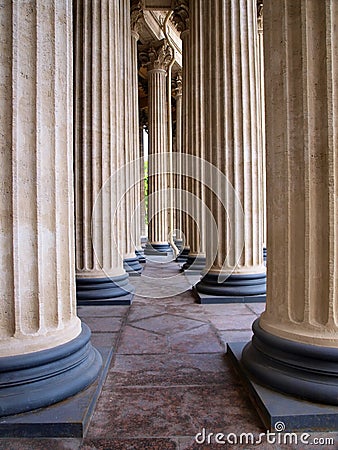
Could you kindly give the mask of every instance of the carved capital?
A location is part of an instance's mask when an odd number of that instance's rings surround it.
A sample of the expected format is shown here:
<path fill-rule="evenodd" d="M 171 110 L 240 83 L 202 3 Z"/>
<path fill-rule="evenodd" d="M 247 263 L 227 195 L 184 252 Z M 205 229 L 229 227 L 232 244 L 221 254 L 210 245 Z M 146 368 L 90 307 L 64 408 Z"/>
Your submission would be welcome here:
<path fill-rule="evenodd" d="M 140 20 L 141 20 L 143 16 L 144 0 L 131 0 L 130 12 L 131 14 L 131 30 L 134 32 L 139 33 L 141 27 Z"/>
<path fill-rule="evenodd" d="M 142 65 L 147 67 L 148 71 L 153 70 L 159 69 L 163 70 L 167 70 L 168 67 L 173 57 L 173 52 L 171 48 L 168 44 L 166 40 L 162 40 L 160 45 L 154 46 L 156 45 L 151 46 L 146 50 L 140 52 L 140 58 Z"/>
<path fill-rule="evenodd" d="M 188 0 L 175 0 L 174 3 L 173 13 L 172 20 L 176 27 L 178 31 L 182 33 L 184 31 L 188 30 L 189 28 L 189 5 Z"/>
<path fill-rule="evenodd" d="M 176 76 L 173 80 L 172 85 L 172 94 L 175 98 L 182 95 L 182 75 L 181 71 L 179 71 Z"/>
<path fill-rule="evenodd" d="M 263 0 L 257 0 L 257 19 L 258 31 L 261 32 L 263 31 Z"/>

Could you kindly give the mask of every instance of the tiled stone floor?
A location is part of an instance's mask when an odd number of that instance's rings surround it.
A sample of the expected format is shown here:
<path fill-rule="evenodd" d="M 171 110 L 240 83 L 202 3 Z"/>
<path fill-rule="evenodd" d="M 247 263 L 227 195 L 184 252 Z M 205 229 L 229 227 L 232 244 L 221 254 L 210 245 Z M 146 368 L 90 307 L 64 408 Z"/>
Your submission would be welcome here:
<path fill-rule="evenodd" d="M 229 448 L 252 448 L 252 445 L 200 445 L 195 442 L 194 436 L 204 428 L 209 432 L 235 433 L 239 435 L 244 432 L 258 434 L 265 431 L 256 412 L 231 367 L 225 353 L 226 342 L 247 341 L 251 336 L 251 324 L 264 309 L 264 304 L 197 305 L 190 291 L 186 291 L 186 281 L 183 276 L 179 276 L 179 266 L 174 263 L 167 265 L 147 263 L 143 277 L 146 281 L 146 289 L 142 290 L 142 283 L 138 281 L 137 292 L 146 296 L 137 295 L 132 306 L 85 307 L 79 308 L 79 316 L 92 328 L 94 345 L 115 346 L 115 354 L 86 436 L 83 440 L 75 439 L 0 439 L 0 448 L 7 450 L 15 449 L 36 450 L 44 449 L 123 450 L 181 450 Z M 257 446 L 261 449 L 321 448 L 317 446 L 285 446 L 265 443 Z M 163 277 L 172 277 L 176 284 L 177 295 L 165 297 L 166 292 L 173 293 L 176 287 L 167 288 Z"/>

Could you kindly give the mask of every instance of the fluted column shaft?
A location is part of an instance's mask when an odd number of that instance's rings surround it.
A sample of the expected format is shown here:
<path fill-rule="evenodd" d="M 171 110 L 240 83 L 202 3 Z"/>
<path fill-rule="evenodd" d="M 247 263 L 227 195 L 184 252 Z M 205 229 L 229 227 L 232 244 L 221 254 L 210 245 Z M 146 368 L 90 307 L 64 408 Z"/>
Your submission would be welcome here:
<path fill-rule="evenodd" d="M 90 331 L 76 315 L 73 208 L 72 101 L 72 19 L 71 2 L 34 1 L 27 2 L 2 2 L 0 9 L 0 153 L 1 174 L 0 199 L 0 278 L 1 282 L 0 309 L 0 416 L 19 413 L 49 405 L 76 393 L 96 379 L 102 359 L 89 343 Z M 60 372 L 63 378 L 60 383 Z"/>
<path fill-rule="evenodd" d="M 184 270 L 194 270 L 199 272 L 204 269 L 205 263 L 205 258 L 203 241 L 205 232 L 203 229 L 205 224 L 203 207 L 204 199 L 204 194 L 201 181 L 203 177 L 202 171 L 203 167 L 198 159 L 204 157 L 204 143 L 205 139 L 202 131 L 204 127 L 204 108 L 200 105 L 204 105 L 203 80 L 203 74 L 200 69 L 203 64 L 202 34 L 200 32 L 200 19 L 201 3 L 197 1 L 190 3 L 190 28 L 186 38 L 182 38 L 185 42 L 184 48 L 187 62 L 186 73 L 187 99 L 186 112 L 186 153 L 197 158 L 192 161 L 188 162 L 194 165 L 192 172 L 196 174 L 196 178 L 187 178 L 188 191 L 194 196 L 190 196 L 188 201 L 192 203 L 188 210 L 193 211 L 193 216 L 188 219 L 188 242 L 190 249 L 187 262 L 184 266 Z"/>
<path fill-rule="evenodd" d="M 138 110 L 134 111 L 135 101 L 135 96 L 138 95 L 138 87 L 135 83 L 135 74 L 134 61 L 132 53 L 132 48 L 138 44 L 133 44 L 131 28 L 130 0 L 120 0 L 120 26 L 121 44 L 120 48 L 121 54 L 121 73 L 122 101 L 123 107 L 121 111 L 122 141 L 121 150 L 124 156 L 124 169 L 120 181 L 123 188 L 123 197 L 122 204 L 125 211 L 125 221 L 123 225 L 124 252 L 124 269 L 131 275 L 136 275 L 142 273 L 142 267 L 135 253 L 135 219 L 136 197 L 135 193 L 136 169 L 136 160 L 135 125 L 135 114 L 138 118 Z"/>
<path fill-rule="evenodd" d="M 137 43 L 139 36 L 136 30 L 132 30 L 132 65 L 131 69 L 132 75 L 132 86 L 131 90 L 132 94 L 132 146 L 134 153 L 134 161 L 137 161 L 134 167 L 135 173 L 134 175 L 136 183 L 133 191 L 134 195 L 134 207 L 136 208 L 135 212 L 133 232 L 133 238 L 134 244 L 137 250 L 141 250 L 141 210 L 142 212 L 141 203 L 141 169 L 143 173 L 143 167 L 141 167 L 139 134 L 139 113 L 138 90 L 138 73 L 137 50 Z"/>
<path fill-rule="evenodd" d="M 204 159 L 219 169 L 225 177 L 220 176 L 217 188 L 218 199 L 209 189 L 205 189 L 205 203 L 210 210 L 218 228 L 218 236 L 212 236 L 213 242 L 206 247 L 208 274 L 197 286 L 198 291 L 220 295 L 260 295 L 265 293 L 265 271 L 262 254 L 262 219 L 263 213 L 261 191 L 261 154 L 258 149 L 257 78 L 256 56 L 257 46 L 257 21 L 255 0 L 218 0 L 214 2 L 201 2 L 190 27 L 197 31 L 191 35 L 191 47 L 196 48 L 195 37 L 202 33 L 203 65 L 203 91 L 205 103 L 204 150 Z M 234 196 L 228 203 L 228 211 L 221 204 L 219 199 L 228 199 L 231 193 L 227 183 L 232 185 L 245 214 L 241 218 L 241 208 L 235 203 Z M 232 275 L 225 282 L 209 289 L 209 283 L 214 284 L 219 274 Z M 209 220 L 206 236 L 213 235 Z M 200 16 L 204 20 L 196 23 Z"/>
<path fill-rule="evenodd" d="M 258 36 L 257 43 L 258 47 L 257 54 L 258 59 L 257 64 L 259 81 L 258 88 L 259 95 L 258 100 L 259 128 L 258 127 L 259 150 L 262 154 L 261 160 L 262 164 L 261 177 L 262 175 L 262 192 L 263 214 L 263 247 L 266 248 L 267 242 L 267 228 L 266 205 L 266 160 L 265 127 L 265 99 L 264 76 L 264 51 L 263 28 L 263 0 L 257 0 L 257 18 Z"/>
<path fill-rule="evenodd" d="M 139 112 L 138 89 L 138 49 L 137 44 L 139 37 L 140 20 L 143 14 L 142 9 L 142 2 L 138 0 L 131 1 L 131 88 L 130 90 L 132 98 L 131 123 L 131 137 L 132 141 L 131 145 L 133 153 L 134 163 L 133 167 L 135 184 L 133 188 L 134 202 L 134 209 L 132 235 L 136 253 L 140 262 L 145 262 L 143 251 L 141 246 L 142 222 L 142 213 L 144 210 L 144 206 L 141 201 L 141 189 L 144 189 L 144 174 L 143 159 L 141 159 L 140 144 L 140 129 Z"/>
<path fill-rule="evenodd" d="M 76 265 L 78 301 L 98 300 L 102 296 L 106 300 L 114 295 L 111 289 L 108 293 L 108 285 L 113 289 L 109 279 L 127 280 L 122 260 L 125 249 L 125 211 L 123 202 L 119 203 L 124 189 L 122 176 L 115 176 L 124 163 L 123 145 L 125 141 L 122 110 L 124 106 L 121 78 L 121 71 L 125 66 L 120 54 L 122 42 L 121 31 L 121 13 L 118 2 L 86 0 L 74 2 L 75 52 L 75 178 Z M 98 282 L 101 288 L 93 289 Z M 106 292 L 98 293 L 104 287 Z M 118 288 L 115 293 L 122 294 Z M 108 282 L 102 284 L 102 279 Z"/>
<path fill-rule="evenodd" d="M 149 155 L 164 153 L 168 151 L 167 144 L 167 119 L 166 96 L 166 71 L 162 69 L 154 69 L 148 72 L 149 94 Z M 167 209 L 168 204 L 166 196 L 161 193 L 157 196 L 157 192 L 167 188 L 168 184 L 167 177 L 167 160 L 163 157 L 157 158 L 158 165 L 149 164 L 149 196 L 152 196 L 149 201 L 149 217 L 152 217 L 153 211 L 157 211 L 157 214 L 151 219 L 148 227 L 149 233 L 149 241 L 152 243 L 166 243 L 168 240 L 168 213 Z M 154 204 L 157 200 L 158 204 Z"/>
<path fill-rule="evenodd" d="M 178 156 L 178 166 L 175 172 L 175 188 L 176 192 L 175 199 L 175 221 L 176 239 L 181 240 L 182 224 L 183 217 L 182 216 L 182 197 L 181 193 L 182 189 L 182 177 L 180 169 L 181 165 L 179 160 L 182 149 L 182 82 L 182 78 L 180 73 L 176 80 L 176 87 L 173 92 L 174 97 L 176 102 L 176 136 L 175 151 Z"/>
<path fill-rule="evenodd" d="M 266 59 L 273 62 L 266 65 L 266 90 L 270 100 L 267 104 L 267 179 L 269 187 L 268 198 L 268 248 L 270 268 L 268 275 L 268 297 L 267 308 L 260 321 L 261 326 L 267 331 L 285 338 L 334 347 L 338 345 L 338 239 L 338 196 L 337 129 L 338 100 L 336 94 L 338 69 L 337 32 L 338 6 L 336 1 L 317 2 L 312 0 L 305 4 L 301 1 L 268 3 L 264 6 L 266 42 Z M 278 55 L 273 54 L 277 41 L 281 41 Z"/>
<path fill-rule="evenodd" d="M 75 338 L 81 332 L 81 324 L 76 312 L 74 268 L 72 160 L 72 81 L 70 76 L 72 63 L 70 8 L 66 2 L 52 6 L 51 2 L 34 1 L 31 5 L 20 2 L 14 5 L 7 1 L 1 9 L 1 60 L 0 69 L 1 107 L 0 111 L 1 143 L 0 155 L 2 178 L 0 202 L 1 214 L 0 240 L 1 252 L 0 352 L 1 356 L 14 355 L 51 348 Z"/>
<path fill-rule="evenodd" d="M 150 59 L 148 66 L 148 89 L 149 103 L 148 107 L 149 127 L 149 165 L 148 182 L 149 194 L 148 211 L 148 238 L 150 243 L 155 249 L 160 251 L 164 245 L 163 249 L 166 250 L 168 245 L 169 225 L 168 215 L 169 199 L 168 191 L 169 183 L 169 176 L 167 172 L 169 168 L 168 153 L 167 105 L 166 84 L 167 68 L 172 56 L 172 51 L 166 42 L 164 42 L 156 49 L 152 47 L 149 51 Z"/>
<path fill-rule="evenodd" d="M 268 387 L 315 402 L 338 405 L 338 239 L 338 166 L 337 159 L 338 99 L 336 94 L 338 86 L 338 3 L 334 0 L 284 1 L 272 0 L 264 4 L 265 61 L 266 109 L 267 178 L 268 252 L 268 286 L 266 310 L 253 326 L 254 338 L 243 350 L 242 361 L 248 373 Z"/>

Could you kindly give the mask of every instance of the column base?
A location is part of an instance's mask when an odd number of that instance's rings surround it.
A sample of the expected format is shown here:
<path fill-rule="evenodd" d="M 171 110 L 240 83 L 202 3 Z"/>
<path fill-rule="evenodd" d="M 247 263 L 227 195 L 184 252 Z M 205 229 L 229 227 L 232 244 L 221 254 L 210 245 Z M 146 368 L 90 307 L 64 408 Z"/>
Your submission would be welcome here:
<path fill-rule="evenodd" d="M 169 243 L 147 243 L 145 247 L 144 253 L 147 257 L 147 255 L 156 256 L 166 256 L 171 255 L 173 254 L 173 250 Z"/>
<path fill-rule="evenodd" d="M 136 248 L 135 253 L 138 259 L 139 263 L 144 264 L 142 263 L 146 263 L 146 259 L 144 255 L 144 249 L 140 248 L 142 249 L 137 249 Z"/>
<path fill-rule="evenodd" d="M 184 248 L 183 245 L 183 239 L 174 239 L 174 242 L 176 246 L 179 250 L 180 251 Z"/>
<path fill-rule="evenodd" d="M 82 324 L 82 331 L 79 336 L 67 343 L 53 348 L 37 352 L 15 356 L 5 357 L 0 357 L 0 417 L 23 413 L 54 404 L 78 393 L 93 383 L 98 376 L 102 365 L 102 359 L 100 354 L 91 344 L 90 340 L 91 332 L 87 325 Z"/>
<path fill-rule="evenodd" d="M 247 274 L 243 275 L 233 274 L 228 277 L 224 282 L 218 283 L 218 274 L 214 273 L 208 273 L 194 286 L 193 291 L 195 296 L 200 304 L 221 303 L 236 303 L 259 302 L 264 302 L 266 299 L 266 273 L 254 274 Z"/>
<path fill-rule="evenodd" d="M 130 276 L 140 276 L 143 270 L 143 268 L 140 263 L 138 256 L 134 256 L 136 257 L 129 258 L 125 258 L 123 261 L 123 265 L 124 269 L 129 275 Z"/>
<path fill-rule="evenodd" d="M 227 355 L 231 362 L 260 417 L 264 425 L 264 429 L 274 432 L 281 431 L 289 432 L 312 431 L 338 431 L 338 407 L 320 404 L 302 400 L 267 388 L 257 383 L 248 373 L 243 366 L 242 357 L 242 352 L 247 343 L 236 343 L 227 343 Z M 264 371 L 268 371 L 266 366 Z"/>
<path fill-rule="evenodd" d="M 186 263 L 190 251 L 190 247 L 185 247 L 181 249 L 180 248 L 180 252 L 177 256 L 175 261 L 181 263 Z"/>
<path fill-rule="evenodd" d="M 77 301 L 78 305 L 131 305 L 135 289 L 129 282 L 129 275 L 126 273 L 117 277 L 105 278 L 77 278 L 76 281 Z"/>
<path fill-rule="evenodd" d="M 338 349 L 301 343 L 278 337 L 262 329 L 259 325 L 259 318 L 253 324 L 254 335 L 251 342 L 247 344 L 242 353 L 242 364 L 249 375 L 259 383 L 272 389 L 313 402 L 338 406 Z"/>
<path fill-rule="evenodd" d="M 190 272 L 201 274 L 201 272 L 205 269 L 206 261 L 206 257 L 203 255 L 188 255 L 186 263 L 182 266 L 182 271 L 192 271 Z"/>

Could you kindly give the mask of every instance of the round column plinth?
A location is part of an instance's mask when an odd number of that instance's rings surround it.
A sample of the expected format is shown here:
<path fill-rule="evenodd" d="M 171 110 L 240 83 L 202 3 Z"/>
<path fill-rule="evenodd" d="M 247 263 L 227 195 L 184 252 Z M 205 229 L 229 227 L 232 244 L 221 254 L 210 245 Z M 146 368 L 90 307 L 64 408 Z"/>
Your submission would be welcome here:
<path fill-rule="evenodd" d="M 264 295 L 266 292 L 266 273 L 250 274 L 235 274 L 229 275 L 225 281 L 220 283 L 218 281 L 219 274 L 215 273 L 207 273 L 196 286 L 196 290 L 204 294 L 220 296 L 239 296 Z"/>
<path fill-rule="evenodd" d="M 183 240 L 181 239 L 174 239 L 174 242 L 176 246 L 179 250 L 180 251 L 182 251 L 184 247 L 183 244 Z"/>
<path fill-rule="evenodd" d="M 143 268 L 140 263 L 138 256 L 137 256 L 129 258 L 125 258 L 123 261 L 124 270 L 131 276 L 136 275 L 140 275 L 143 270 Z"/>
<path fill-rule="evenodd" d="M 307 344 L 289 340 L 275 336 L 263 330 L 259 324 L 259 318 L 253 324 L 254 335 L 251 342 L 243 349 L 241 360 L 246 371 L 259 383 L 281 392 L 299 397 L 311 401 L 325 404 L 338 405 L 338 349 Z"/>
<path fill-rule="evenodd" d="M 184 271 L 190 270 L 192 271 L 201 273 L 205 268 L 206 263 L 206 259 L 205 255 L 188 255 L 186 262 L 183 266 L 182 269 Z"/>
<path fill-rule="evenodd" d="M 119 276 L 108 278 L 76 278 L 76 284 L 77 300 L 79 305 L 107 304 L 131 304 L 131 299 L 134 293 L 134 287 L 129 282 L 129 273 L 124 274 Z"/>
<path fill-rule="evenodd" d="M 156 254 L 160 256 L 164 254 L 172 254 L 173 252 L 172 248 L 169 243 L 147 243 L 144 251 L 145 255 L 156 255 Z"/>
<path fill-rule="evenodd" d="M 146 261 L 146 259 L 144 255 L 144 250 L 142 249 L 137 249 L 136 248 L 135 253 L 138 259 L 139 263 L 145 263 Z"/>
<path fill-rule="evenodd" d="M 47 350 L 15 356 L 0 357 L 0 416 L 5 416 L 22 413 L 53 404 L 74 395 L 88 387 L 98 377 L 102 364 L 102 358 L 98 351 L 91 345 L 90 338 L 91 332 L 87 325 L 82 323 L 82 331 L 79 336 L 67 343 Z"/>
<path fill-rule="evenodd" d="M 180 248 L 180 252 L 177 256 L 176 261 L 178 262 L 185 263 L 187 262 L 190 250 L 190 247 L 185 247 L 181 249 Z"/>

